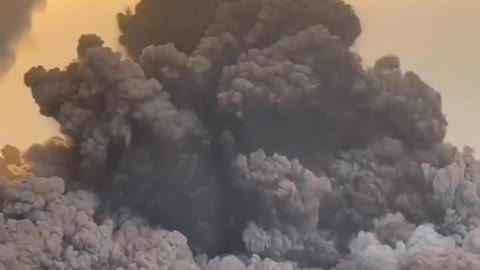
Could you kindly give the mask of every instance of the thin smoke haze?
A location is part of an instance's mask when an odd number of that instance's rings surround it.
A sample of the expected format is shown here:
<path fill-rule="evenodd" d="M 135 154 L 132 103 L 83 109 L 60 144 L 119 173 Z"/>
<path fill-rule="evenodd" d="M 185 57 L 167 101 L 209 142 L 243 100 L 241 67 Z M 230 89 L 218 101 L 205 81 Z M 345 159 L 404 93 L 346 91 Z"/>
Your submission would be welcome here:
<path fill-rule="evenodd" d="M 23 35 L 31 28 L 32 22 L 32 14 L 34 10 L 45 5 L 45 0 L 1 0 L 0 3 L 0 78 L 5 75 L 14 64 L 16 59 L 15 48 Z"/>

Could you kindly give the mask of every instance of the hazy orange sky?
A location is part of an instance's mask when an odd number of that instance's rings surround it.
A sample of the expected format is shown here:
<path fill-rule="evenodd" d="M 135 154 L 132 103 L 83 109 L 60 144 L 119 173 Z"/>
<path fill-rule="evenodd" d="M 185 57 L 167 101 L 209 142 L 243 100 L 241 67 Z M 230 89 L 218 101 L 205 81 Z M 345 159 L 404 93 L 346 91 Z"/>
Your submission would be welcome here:
<path fill-rule="evenodd" d="M 76 47 L 79 36 L 84 33 L 96 33 L 102 36 L 108 46 L 118 48 L 117 43 L 118 31 L 116 25 L 116 14 L 130 5 L 134 5 L 139 0 L 47 0 L 47 5 L 45 9 L 36 13 L 33 20 L 33 27 L 30 33 L 24 38 L 17 51 L 17 62 L 13 69 L 4 77 L 0 81 L 0 120 L 2 129 L 0 133 L 0 147 L 7 143 L 15 145 L 23 149 L 36 142 L 42 142 L 53 135 L 57 135 L 58 131 L 57 127 L 53 121 L 45 118 L 40 115 L 29 90 L 23 83 L 23 75 L 31 66 L 42 65 L 49 68 L 66 66 L 70 61 L 76 57 Z"/>
<path fill-rule="evenodd" d="M 480 113 L 480 94 L 477 90 L 480 74 L 480 70 L 477 66 L 480 61 L 480 27 L 480 6 L 477 0 L 348 0 L 355 8 L 362 21 L 364 32 L 354 48 L 363 56 L 366 65 L 371 65 L 375 59 L 387 53 L 395 53 L 401 57 L 404 69 L 414 70 L 432 86 L 443 94 L 444 110 L 450 122 L 448 140 L 459 146 L 467 144 L 480 150 L 480 127 L 476 118 Z M 36 142 L 41 142 L 58 132 L 54 123 L 40 116 L 28 89 L 23 84 L 23 74 L 32 66 L 41 64 L 47 67 L 64 66 L 74 58 L 77 39 L 83 33 L 95 33 L 101 35 L 109 46 L 117 48 L 116 41 L 118 35 L 115 19 L 116 13 L 135 3 L 139 0 L 48 0 L 47 7 L 35 15 L 32 30 L 23 40 L 17 51 L 17 63 L 7 76 L 0 80 L 0 145 L 8 143 L 24 148 Z"/>

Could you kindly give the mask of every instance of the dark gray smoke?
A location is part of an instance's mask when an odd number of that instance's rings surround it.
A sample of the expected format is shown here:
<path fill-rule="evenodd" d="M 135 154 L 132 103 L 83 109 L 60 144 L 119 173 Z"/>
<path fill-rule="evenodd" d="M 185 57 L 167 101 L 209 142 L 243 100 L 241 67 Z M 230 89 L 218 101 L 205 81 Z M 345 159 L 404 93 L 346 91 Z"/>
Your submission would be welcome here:
<path fill-rule="evenodd" d="M 125 46 L 130 55 L 137 58 L 141 55 L 143 49 L 150 45 L 161 45 L 173 42 L 178 50 L 189 54 L 196 49 L 199 42 L 204 36 L 204 32 L 210 26 L 212 31 L 224 31 L 220 29 L 228 25 L 230 31 L 242 31 L 242 28 L 257 21 L 257 16 L 270 16 L 271 24 L 265 27 L 271 27 L 270 31 L 286 31 L 294 34 L 296 28 L 320 24 L 326 27 L 335 35 L 339 36 L 348 46 L 352 45 L 360 33 L 361 29 L 360 22 L 350 6 L 341 1 L 335 0 L 324 0 L 320 1 L 314 0 L 292 1 L 264 1 L 265 4 L 275 8 L 267 12 L 258 13 L 261 3 L 257 1 L 215 0 L 207 0 L 203 1 L 187 0 L 172 1 L 164 0 L 141 0 L 136 6 L 134 11 L 128 10 L 124 13 L 117 14 L 118 24 L 121 31 L 120 43 Z M 215 16 L 223 22 L 220 24 L 214 22 Z M 263 41 L 267 41 L 274 37 L 265 36 Z"/>
<path fill-rule="evenodd" d="M 24 33 L 30 29 L 31 23 L 32 11 L 39 6 L 45 4 L 45 0 L 1 0 L 0 3 L 0 78 L 8 71 L 15 61 L 15 46 Z"/>
<path fill-rule="evenodd" d="M 203 6 L 184 6 L 143 0 L 135 12 L 119 18 L 132 32 L 124 32 L 123 41 L 136 60 L 131 60 L 103 46 L 103 41 L 95 35 L 84 35 L 79 40 L 76 60 L 63 69 L 32 68 L 24 77 L 42 114 L 57 120 L 70 143 L 56 140 L 34 147 L 21 157 L 33 174 L 44 178 L 21 178 L 16 182 L 0 181 L 0 200 L 5 223 L 10 225 L 0 246 L 9 256 L 0 257 L 5 266 L 57 269 L 156 269 L 167 266 L 176 269 L 228 270 L 277 270 L 312 269 L 358 270 L 479 269 L 480 165 L 469 148 L 460 151 L 444 141 L 447 123 L 443 114 L 441 95 L 414 73 L 402 71 L 399 57 L 390 54 L 378 60 L 372 68 L 363 69 L 360 57 L 349 49 L 360 32 L 360 22 L 349 5 L 335 0 L 234 0 Z M 197 36 L 181 36 L 183 15 L 199 12 L 205 26 Z M 173 247 L 165 230 L 178 230 L 188 238 L 189 251 L 183 238 Z M 143 217 L 150 226 L 135 230 L 130 212 Z M 17 162 L 18 153 L 7 149 L 4 163 Z M 65 182 L 54 176 L 62 176 L 68 183 L 81 182 L 84 186 L 64 188 Z M 33 245 L 38 254 L 15 258 Z M 154 19 L 155 11 L 172 16 Z M 155 40 L 133 38 L 133 32 Z M 43 240 L 55 234 L 51 243 Z M 18 230 L 18 222 L 27 229 Z M 169 25 L 155 25 L 163 20 Z"/>
<path fill-rule="evenodd" d="M 219 3 L 231 1 L 229 0 L 206 0 L 202 1 L 188 0 L 173 1 L 163 0 L 141 0 L 136 6 L 134 12 L 130 9 L 123 13 L 119 13 L 117 17 L 119 28 L 122 34 L 119 39 L 120 44 L 125 46 L 129 54 L 135 57 L 139 57 L 143 49 L 149 45 L 160 45 L 170 42 L 174 42 L 181 51 L 190 52 L 195 49 L 197 44 L 203 35 L 204 31 L 213 20 L 215 11 Z"/>

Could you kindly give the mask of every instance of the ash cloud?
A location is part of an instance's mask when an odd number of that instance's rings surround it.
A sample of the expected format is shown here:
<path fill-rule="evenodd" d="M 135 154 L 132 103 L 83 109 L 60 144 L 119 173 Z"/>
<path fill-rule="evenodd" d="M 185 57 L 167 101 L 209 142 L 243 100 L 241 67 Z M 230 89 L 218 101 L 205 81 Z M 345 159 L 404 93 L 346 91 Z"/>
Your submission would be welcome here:
<path fill-rule="evenodd" d="M 10 256 L 0 257 L 2 264 L 58 269 L 154 269 L 166 265 L 179 269 L 225 270 L 266 269 L 279 270 L 314 269 L 355 270 L 476 269 L 480 267 L 478 242 L 480 221 L 479 164 L 468 147 L 461 151 L 444 141 L 448 123 L 443 113 L 441 95 L 412 71 L 402 71 L 400 59 L 392 54 L 382 57 L 371 68 L 363 69 L 360 57 L 349 49 L 360 32 L 360 23 L 352 8 L 339 0 L 238 0 L 205 5 L 204 29 L 186 39 L 180 34 L 182 22 L 159 26 L 152 19 L 157 4 L 165 14 L 190 14 L 191 9 L 159 2 L 142 1 L 134 14 L 124 15 L 122 22 L 141 34 L 141 25 L 148 22 L 148 37 L 157 38 L 150 30 L 161 29 L 156 41 L 137 39 L 124 32 L 123 41 L 134 59 L 126 58 L 103 45 L 101 38 L 94 35 L 80 36 L 76 59 L 64 69 L 33 67 L 24 78 L 42 114 L 58 121 L 69 143 L 56 140 L 33 147 L 19 159 L 29 164 L 30 177 L 0 181 L 0 194 L 5 224 L 25 223 L 29 229 L 22 235 L 13 226 L 0 245 Z M 39 255 L 16 258 L 12 250 L 23 250 L 29 245 L 38 245 Z M 18 162 L 18 151 L 8 148 L 4 152 L 7 168 Z M 51 243 L 40 240 L 51 231 L 63 236 Z M 164 236 L 170 234 L 180 239 L 174 247 Z M 132 227 L 140 221 L 132 216 L 141 216 L 140 232 Z M 71 210 L 62 212 L 59 205 Z"/>
<path fill-rule="evenodd" d="M 6 74 L 13 65 L 15 61 L 15 48 L 17 43 L 23 35 L 30 29 L 32 13 L 35 9 L 45 4 L 45 0 L 2 0 L 0 3 L 0 77 Z"/>
<path fill-rule="evenodd" d="M 215 11 L 219 4 L 223 2 L 227 2 L 230 0 L 207 0 L 202 2 L 191 0 L 182 0 L 173 2 L 166 0 L 155 1 L 149 0 L 141 0 L 135 7 L 134 12 L 130 9 L 123 13 L 119 13 L 117 16 L 118 25 L 121 32 L 119 39 L 120 44 L 125 46 L 129 54 L 136 57 L 140 56 L 143 48 L 149 45 L 158 45 L 170 42 L 174 42 L 181 51 L 190 52 L 194 50 L 197 44 L 203 35 L 204 31 L 213 20 Z"/>
<path fill-rule="evenodd" d="M 124 13 L 119 13 L 117 17 L 119 28 L 122 33 L 119 40 L 121 44 L 125 46 L 130 55 L 137 58 L 141 55 L 143 49 L 150 45 L 162 45 L 172 42 L 180 52 L 189 53 L 194 51 L 208 28 L 211 33 L 222 31 L 234 33 L 244 31 L 242 28 L 249 27 L 258 20 L 257 28 L 267 27 L 271 34 L 282 31 L 292 34 L 296 32 L 299 27 L 321 24 L 328 28 L 332 33 L 339 36 L 348 46 L 352 45 L 361 31 L 360 22 L 350 6 L 341 1 L 335 0 L 323 0 L 283 1 L 279 2 L 271 1 L 260 1 L 212 0 L 203 1 L 183 0 L 173 2 L 166 0 L 155 1 L 149 0 L 141 0 L 136 6 L 134 11 L 128 10 Z M 275 37 L 265 36 L 259 42 L 271 42 Z M 259 11 L 262 5 L 268 6 L 269 10 Z M 230 29 L 221 29 L 226 27 Z"/>

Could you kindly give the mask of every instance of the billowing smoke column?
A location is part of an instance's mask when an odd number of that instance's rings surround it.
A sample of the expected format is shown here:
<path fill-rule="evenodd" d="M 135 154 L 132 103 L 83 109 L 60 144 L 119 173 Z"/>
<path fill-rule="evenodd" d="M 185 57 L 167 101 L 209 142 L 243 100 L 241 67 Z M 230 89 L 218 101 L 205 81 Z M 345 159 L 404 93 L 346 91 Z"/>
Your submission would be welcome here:
<path fill-rule="evenodd" d="M 11 147 L 3 150 L 5 169 L 26 163 L 31 175 L 14 180 L 0 179 L 0 201 L 3 210 L 0 222 L 0 267 L 7 269 L 131 269 L 274 270 L 315 269 L 355 270 L 480 269 L 480 165 L 469 148 L 460 151 L 444 141 L 447 122 L 442 112 L 440 95 L 412 72 L 402 72 L 398 57 L 389 55 L 379 59 L 373 67 L 366 70 L 362 67 L 360 57 L 348 50 L 360 32 L 360 24 L 351 7 L 339 0 L 241 0 L 210 3 L 203 10 L 197 4 L 185 8 L 160 2 L 142 1 L 135 13 L 119 16 L 124 41 L 135 62 L 103 46 L 103 41 L 95 35 L 82 35 L 77 48 L 78 59 L 63 69 L 32 68 L 24 77 L 42 114 L 57 119 L 69 143 L 56 139 L 33 147 L 22 155 Z M 182 35 L 182 24 L 157 25 L 152 16 L 158 4 L 169 22 L 194 10 L 205 27 L 199 37 Z M 146 22 L 150 23 L 145 40 L 139 37 Z"/>
<path fill-rule="evenodd" d="M 348 45 L 352 45 L 361 31 L 360 22 L 349 6 L 339 0 L 326 0 L 318 1 L 314 0 L 294 1 L 261 1 L 213 0 L 200 1 L 190 0 L 171 1 L 165 0 L 142 0 L 135 8 L 135 13 L 128 9 L 126 13 L 118 13 L 118 21 L 121 32 L 120 43 L 126 47 L 128 52 L 134 57 L 139 57 L 146 46 L 153 45 L 161 45 L 173 42 L 180 51 L 186 53 L 193 52 L 204 35 L 205 30 L 209 27 L 212 33 L 226 30 L 232 33 L 240 33 L 253 25 L 257 19 L 261 19 L 257 28 L 268 27 L 271 33 L 283 31 L 292 34 L 302 27 L 321 24 L 329 28 L 332 33 L 340 37 Z M 276 36 L 264 36 L 260 42 L 266 41 L 271 42 Z M 268 25 L 262 25 L 262 18 L 270 21 Z"/>
<path fill-rule="evenodd" d="M 143 0 L 135 6 L 135 14 L 129 9 L 124 13 L 119 13 L 117 17 L 119 29 L 122 33 L 118 41 L 126 47 L 127 51 L 134 57 L 139 57 L 145 47 L 149 45 L 162 45 L 173 41 L 181 51 L 190 52 L 194 50 L 199 41 L 202 37 L 205 30 L 212 22 L 214 18 L 215 11 L 219 3 L 230 1 L 228 0 L 207 0 L 203 1 L 187 0 L 174 1 L 162 0 Z"/>
<path fill-rule="evenodd" d="M 0 3 L 0 77 L 5 74 L 15 61 L 15 46 L 24 33 L 30 29 L 32 12 L 37 6 L 44 4 L 45 0 L 2 0 Z"/>

